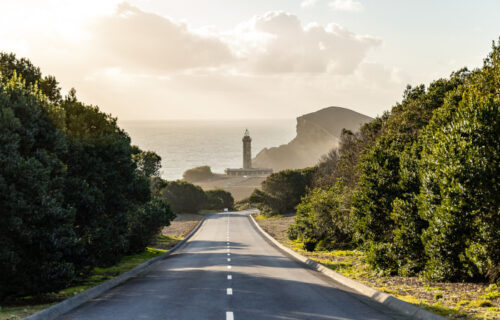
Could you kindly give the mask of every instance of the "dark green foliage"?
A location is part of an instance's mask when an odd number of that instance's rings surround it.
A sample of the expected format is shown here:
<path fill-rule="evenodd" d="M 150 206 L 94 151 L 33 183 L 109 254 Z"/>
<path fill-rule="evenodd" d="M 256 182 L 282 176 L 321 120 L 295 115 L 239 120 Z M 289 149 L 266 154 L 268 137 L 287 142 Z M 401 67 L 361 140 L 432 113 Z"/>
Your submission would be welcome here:
<path fill-rule="evenodd" d="M 205 180 L 210 178 L 213 177 L 213 174 L 210 167 L 208 166 L 201 166 L 199 167 L 193 168 L 185 171 L 183 175 L 183 179 L 189 182 L 196 182 Z"/>
<path fill-rule="evenodd" d="M 352 234 L 352 228 L 349 216 L 349 208 L 345 208 L 345 186 L 340 180 L 332 187 L 328 189 L 317 188 L 308 193 L 297 206 L 296 224 L 289 230 L 289 236 L 310 242 L 316 242 L 321 243 L 323 248 L 330 249 L 334 247 L 342 247 L 350 243 Z M 314 249 L 312 243 L 307 245 Z"/>
<path fill-rule="evenodd" d="M 421 130 L 427 125 L 434 111 L 442 106 L 447 94 L 460 86 L 468 75 L 467 70 L 452 75 L 450 80 L 442 79 L 433 82 L 427 90 L 423 85 L 406 89 L 402 103 L 395 106 L 383 127 L 383 134 L 360 160 L 359 167 L 360 171 L 359 188 L 354 197 L 352 211 L 356 224 L 356 238 L 370 250 L 375 250 L 369 254 L 369 261 L 374 267 L 391 273 L 414 274 L 422 269 L 423 246 L 418 236 L 427 224 L 418 217 L 416 200 L 419 189 L 419 181 L 417 176 L 419 151 L 416 143 Z M 389 271 L 386 266 L 394 266 Z M 379 266 L 376 261 L 382 262 Z"/>
<path fill-rule="evenodd" d="M 296 223 L 290 226 L 288 232 L 288 237 L 293 240 L 299 238 L 307 242 L 307 246 L 314 249 L 316 245 L 326 248 L 343 247 L 351 243 L 353 235 L 352 220 L 349 215 L 352 199 L 352 195 L 359 179 L 359 171 L 357 167 L 358 160 L 366 147 L 372 145 L 374 140 L 379 136 L 383 124 L 387 118 L 387 114 L 361 126 L 359 132 L 353 133 L 347 130 L 343 130 L 338 150 L 333 150 L 323 158 L 314 174 L 313 181 L 314 190 L 303 199 L 298 208 Z M 322 227 L 325 222 L 326 228 Z"/>
<path fill-rule="evenodd" d="M 142 151 L 137 147 L 133 146 L 133 153 L 132 158 L 135 163 L 137 167 L 138 172 L 143 176 L 148 178 L 153 177 L 157 177 L 160 175 L 161 161 L 161 157 L 154 152 L 150 151 Z"/>
<path fill-rule="evenodd" d="M 169 205 L 173 212 L 178 213 L 196 213 L 201 210 L 206 202 L 206 196 L 204 192 L 200 187 L 184 181 L 177 180 L 175 181 L 168 182 L 161 192 L 162 196 Z"/>
<path fill-rule="evenodd" d="M 392 108 L 391 112 L 362 127 L 359 133 L 344 131 L 339 149 L 331 152 L 319 163 L 314 180 L 314 189 L 297 208 L 297 224 L 289 227 L 288 234 L 291 239 L 302 239 L 308 249 L 335 243 L 339 235 L 328 233 L 329 227 L 319 216 L 329 216 L 318 210 L 331 201 L 341 201 L 343 208 L 350 208 L 356 243 L 367 251 L 368 262 L 377 270 L 387 274 L 415 275 L 424 274 L 433 280 L 482 280 L 497 281 L 500 277 L 500 219 L 499 156 L 500 46 L 494 43 L 492 52 L 487 58 L 482 68 L 469 72 L 465 68 L 452 74 L 450 78 L 435 81 L 428 86 L 407 87 L 403 101 Z M 338 185 L 341 180 L 345 188 L 327 197 L 317 196 Z M 254 196 L 264 198 L 269 202 L 276 199 L 267 194 L 256 192 Z"/>
<path fill-rule="evenodd" d="M 72 255 L 77 254 L 76 237 L 73 227 L 75 212 L 64 200 L 63 192 L 66 175 L 65 165 L 59 158 L 66 148 L 66 143 L 63 135 L 52 123 L 47 112 L 47 103 L 37 90 L 25 87 L 20 78 L 14 76 L 10 81 L 0 76 L 0 258 L 0 297 L 9 294 L 22 294 L 37 293 L 60 289 L 74 278 L 75 267 L 71 260 Z"/>
<path fill-rule="evenodd" d="M 54 76 L 47 76 L 43 78 L 40 69 L 32 64 L 28 59 L 24 58 L 19 59 L 12 53 L 8 53 L 0 52 L 0 72 L 5 79 L 10 79 L 14 74 L 21 75 L 25 86 L 27 89 L 31 86 L 37 85 L 40 90 L 47 98 L 50 102 L 55 103 L 60 102 L 62 96 L 60 92 L 59 84 Z"/>
<path fill-rule="evenodd" d="M 161 231 L 162 227 L 170 225 L 170 222 L 175 218 L 175 214 L 170 209 L 167 203 L 163 199 L 157 198 L 153 198 L 152 200 L 137 209 L 137 211 L 133 213 L 129 221 L 129 232 L 128 236 L 129 248 L 129 253 L 138 253 L 144 250 L 145 247 L 150 244 Z"/>
<path fill-rule="evenodd" d="M 63 101 L 61 106 L 65 112 L 64 130 L 68 139 L 68 151 L 65 155 L 64 160 L 68 168 L 68 177 L 65 190 L 67 200 L 76 210 L 75 230 L 82 241 L 85 249 L 86 264 L 109 265 L 117 262 L 128 247 L 126 236 L 128 232 L 128 210 L 134 208 L 137 204 L 149 201 L 150 193 L 147 179 L 136 175 L 136 167 L 132 159 L 134 150 L 130 144 L 130 137 L 117 126 L 115 119 L 99 111 L 97 107 L 87 106 L 77 101 L 75 97 L 70 95 Z"/>
<path fill-rule="evenodd" d="M 282 213 L 291 212 L 301 199 L 306 193 L 307 188 L 311 185 L 315 170 L 315 168 L 306 168 L 308 169 L 286 170 L 271 174 L 262 184 L 262 190 L 256 189 L 249 198 L 249 202 L 257 204 L 262 213 L 266 215 L 273 215 Z"/>
<path fill-rule="evenodd" d="M 109 265 L 119 260 L 126 252 L 143 250 L 155 234 L 174 217 L 165 202 L 151 197 L 150 178 L 158 174 L 160 158 L 152 152 L 144 152 L 130 145 L 130 137 L 116 125 L 116 119 L 99 111 L 97 107 L 85 105 L 77 100 L 74 88 L 63 101 L 56 79 L 50 76 L 42 78 L 40 70 L 25 59 L 16 59 L 14 55 L 0 53 L 0 219 L 0 296 L 36 294 L 63 288 L 95 266 Z"/>
<path fill-rule="evenodd" d="M 223 210 L 224 208 L 231 209 L 234 207 L 234 199 L 230 193 L 224 190 L 220 189 L 210 190 L 205 192 L 207 198 L 205 206 L 206 209 L 215 210 Z"/>
<path fill-rule="evenodd" d="M 420 205 L 420 212 L 423 218 L 429 221 L 429 228 L 425 230 L 423 236 L 426 252 L 429 257 L 426 267 L 426 274 L 429 278 L 439 280 L 447 279 L 458 280 L 489 277 L 493 281 L 497 279 L 500 273 L 500 187 L 498 179 L 500 175 L 499 165 L 500 161 L 500 95 L 482 92 L 473 86 L 467 90 L 448 124 L 428 133 L 425 137 L 422 158 Z M 496 64 L 498 74 L 500 64 L 497 59 Z"/>

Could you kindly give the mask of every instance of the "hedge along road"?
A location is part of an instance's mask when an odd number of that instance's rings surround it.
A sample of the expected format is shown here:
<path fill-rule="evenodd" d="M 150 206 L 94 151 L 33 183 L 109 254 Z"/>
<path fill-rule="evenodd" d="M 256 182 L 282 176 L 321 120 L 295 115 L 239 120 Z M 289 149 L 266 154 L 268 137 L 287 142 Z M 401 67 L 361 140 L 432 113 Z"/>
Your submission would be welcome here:
<path fill-rule="evenodd" d="M 248 217 L 249 211 L 216 214 L 207 218 L 196 234 L 171 256 L 152 267 L 147 273 L 132 279 L 61 317 L 62 319 L 244 319 L 408 319 L 373 301 L 361 296 L 318 272 L 307 268 L 301 263 L 292 259 L 267 242 L 255 228 Z"/>

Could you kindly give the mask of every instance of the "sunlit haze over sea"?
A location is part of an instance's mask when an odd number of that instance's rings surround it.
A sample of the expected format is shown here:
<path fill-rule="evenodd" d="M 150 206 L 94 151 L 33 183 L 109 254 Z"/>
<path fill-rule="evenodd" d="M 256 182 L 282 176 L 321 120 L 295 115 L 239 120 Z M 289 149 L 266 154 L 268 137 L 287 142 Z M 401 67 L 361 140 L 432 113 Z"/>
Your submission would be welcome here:
<path fill-rule="evenodd" d="M 191 168 L 204 165 L 209 165 L 214 173 L 223 173 L 225 168 L 240 168 L 242 164 L 242 139 L 245 129 L 249 129 L 252 140 L 252 157 L 265 147 L 272 147 L 287 143 L 295 137 L 296 119 L 274 119 L 272 120 L 186 120 L 145 121 L 121 121 L 120 125 L 131 137 L 132 143 L 144 150 L 154 151 L 162 157 L 162 177 L 168 180 L 181 179 L 184 171 Z"/>

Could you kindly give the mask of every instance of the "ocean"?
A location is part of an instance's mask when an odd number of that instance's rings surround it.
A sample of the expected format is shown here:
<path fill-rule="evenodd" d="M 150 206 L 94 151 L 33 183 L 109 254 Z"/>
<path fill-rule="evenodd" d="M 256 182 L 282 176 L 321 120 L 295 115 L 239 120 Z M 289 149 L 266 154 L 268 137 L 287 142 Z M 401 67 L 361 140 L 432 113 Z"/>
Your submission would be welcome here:
<path fill-rule="evenodd" d="M 119 125 L 131 136 L 132 144 L 139 146 L 142 150 L 154 151 L 162 157 L 162 168 L 161 173 L 162 177 L 168 180 L 174 180 L 182 178 L 182 174 L 188 169 L 204 165 L 209 165 L 214 173 L 223 173 L 225 168 L 240 168 L 242 164 L 242 139 L 245 129 L 249 130 L 252 141 L 252 158 L 265 147 L 272 147 L 287 143 L 296 136 L 296 119 L 267 120 L 172 120 L 152 121 L 120 121 Z"/>

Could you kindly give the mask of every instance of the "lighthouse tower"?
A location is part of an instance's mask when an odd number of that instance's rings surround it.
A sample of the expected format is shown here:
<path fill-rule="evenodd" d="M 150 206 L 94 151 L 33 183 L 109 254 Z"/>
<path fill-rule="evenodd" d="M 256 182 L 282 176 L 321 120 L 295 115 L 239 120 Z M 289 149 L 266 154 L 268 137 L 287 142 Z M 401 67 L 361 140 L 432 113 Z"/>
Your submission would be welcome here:
<path fill-rule="evenodd" d="M 251 142 L 252 140 L 249 134 L 248 128 L 246 129 L 242 140 L 243 144 L 243 168 L 226 168 L 225 171 L 226 175 L 231 176 L 266 176 L 272 173 L 274 171 L 269 168 L 252 168 Z"/>
<path fill-rule="evenodd" d="M 251 143 L 252 139 L 249 135 L 249 133 L 248 129 L 246 129 L 242 140 L 243 142 L 243 169 L 248 169 L 252 168 L 251 157 Z"/>

